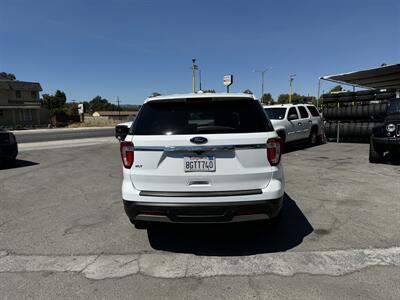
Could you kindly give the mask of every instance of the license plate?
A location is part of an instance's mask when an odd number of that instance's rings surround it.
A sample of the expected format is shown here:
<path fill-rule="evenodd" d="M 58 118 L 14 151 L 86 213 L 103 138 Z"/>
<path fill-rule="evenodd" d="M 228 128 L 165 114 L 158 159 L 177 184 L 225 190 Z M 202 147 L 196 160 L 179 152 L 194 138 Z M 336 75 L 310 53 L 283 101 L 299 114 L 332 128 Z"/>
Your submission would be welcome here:
<path fill-rule="evenodd" d="M 215 158 L 214 156 L 192 156 L 188 157 L 184 157 L 184 171 L 187 172 L 215 172 L 216 169 Z"/>

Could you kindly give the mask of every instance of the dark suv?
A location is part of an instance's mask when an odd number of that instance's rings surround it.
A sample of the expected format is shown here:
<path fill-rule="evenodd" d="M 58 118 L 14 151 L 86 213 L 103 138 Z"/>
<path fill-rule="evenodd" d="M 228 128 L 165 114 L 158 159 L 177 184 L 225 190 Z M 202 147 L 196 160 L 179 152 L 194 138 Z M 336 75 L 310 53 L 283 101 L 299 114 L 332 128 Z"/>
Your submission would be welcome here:
<path fill-rule="evenodd" d="M 377 163 L 382 162 L 383 158 L 385 152 L 389 152 L 393 157 L 400 156 L 400 98 L 397 98 L 389 100 L 388 107 L 384 121 L 384 126 L 374 127 L 370 141 L 370 145 L 369 160 L 372 163 Z"/>
<path fill-rule="evenodd" d="M 16 139 L 14 134 L 10 132 L 0 129 L 0 167 L 9 166 L 10 166 L 15 162 L 18 152 L 18 147 Z"/>

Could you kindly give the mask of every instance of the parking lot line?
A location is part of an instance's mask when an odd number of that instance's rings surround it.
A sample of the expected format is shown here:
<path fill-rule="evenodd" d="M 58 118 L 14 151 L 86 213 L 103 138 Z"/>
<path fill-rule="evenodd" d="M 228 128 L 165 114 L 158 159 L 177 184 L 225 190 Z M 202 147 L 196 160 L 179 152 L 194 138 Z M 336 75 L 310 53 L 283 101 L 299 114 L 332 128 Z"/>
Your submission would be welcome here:
<path fill-rule="evenodd" d="M 179 278 L 192 277 L 199 278 L 217 276 L 243 276 L 273 274 L 284 276 L 290 276 L 300 273 L 304 274 L 338 276 L 354 272 L 371 266 L 400 266 L 400 246 L 388 248 L 337 250 L 331 251 L 289 252 L 265 254 L 254 256 L 232 257 L 200 256 L 189 254 L 165 254 L 155 253 L 116 255 L 76 255 L 66 256 L 22 255 L 10 254 L 0 257 L 0 273 L 13 272 L 76 272 L 81 273 L 87 278 L 97 280 L 108 278 L 118 278 L 138 274 L 161 278 Z"/>

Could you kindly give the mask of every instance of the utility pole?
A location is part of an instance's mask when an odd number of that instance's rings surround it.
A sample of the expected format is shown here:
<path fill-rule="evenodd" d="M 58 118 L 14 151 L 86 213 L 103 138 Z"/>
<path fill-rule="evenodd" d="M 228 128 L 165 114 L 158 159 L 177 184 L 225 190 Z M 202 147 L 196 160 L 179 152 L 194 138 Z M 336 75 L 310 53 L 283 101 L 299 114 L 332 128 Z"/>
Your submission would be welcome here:
<path fill-rule="evenodd" d="M 196 72 L 197 67 L 196 63 L 195 65 L 196 59 L 194 58 L 192 58 L 192 92 L 195 93 L 196 91 L 196 78 L 195 80 L 196 75 L 195 70 Z"/>
<path fill-rule="evenodd" d="M 289 76 L 290 88 L 289 99 L 289 103 L 291 103 L 292 97 L 292 83 L 296 74 L 293 74 Z"/>
<path fill-rule="evenodd" d="M 117 103 L 118 107 L 119 117 L 120 122 L 122 122 L 121 118 L 120 103 L 119 96 L 117 96 Z"/>
<path fill-rule="evenodd" d="M 261 85 L 261 95 L 260 99 L 262 103 L 262 99 L 264 94 L 264 75 L 267 71 L 273 69 L 270 67 L 268 68 L 267 68 L 263 70 L 256 70 L 253 72 L 261 73 L 262 84 Z"/>

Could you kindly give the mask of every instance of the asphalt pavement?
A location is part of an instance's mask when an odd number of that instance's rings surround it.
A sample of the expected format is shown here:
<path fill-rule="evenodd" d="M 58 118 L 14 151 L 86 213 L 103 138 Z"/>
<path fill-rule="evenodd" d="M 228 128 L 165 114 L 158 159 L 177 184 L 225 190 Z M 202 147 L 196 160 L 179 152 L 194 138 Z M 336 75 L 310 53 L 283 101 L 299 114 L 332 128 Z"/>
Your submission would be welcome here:
<path fill-rule="evenodd" d="M 109 137 L 114 136 L 114 127 L 94 127 L 92 128 L 67 128 L 57 129 L 59 128 L 51 129 L 25 130 L 13 131 L 16 136 L 18 143 L 30 143 L 35 142 L 54 141 L 67 140 L 88 138 Z"/>
<path fill-rule="evenodd" d="M 131 225 L 124 212 L 121 199 L 121 166 L 117 141 L 111 139 L 97 139 L 96 147 L 75 141 L 73 147 L 71 141 L 43 143 L 39 151 L 30 146 L 22 147 L 15 168 L 0 170 L 0 298 L 7 299 L 23 298 L 140 299 L 391 299 L 400 299 L 400 200 L 400 165 L 374 165 L 368 163 L 368 145 L 331 143 L 311 148 L 298 147 L 283 156 L 286 180 L 286 192 L 282 219 L 275 227 L 256 224 L 208 225 L 187 226 L 175 225 L 150 226 L 148 230 L 137 230 Z"/>

